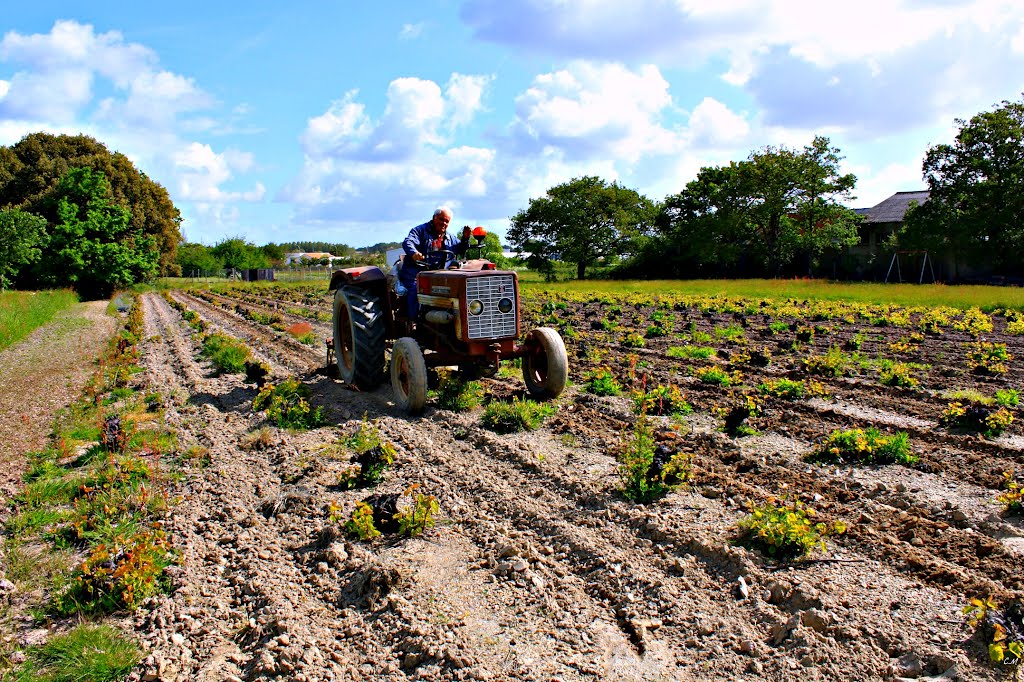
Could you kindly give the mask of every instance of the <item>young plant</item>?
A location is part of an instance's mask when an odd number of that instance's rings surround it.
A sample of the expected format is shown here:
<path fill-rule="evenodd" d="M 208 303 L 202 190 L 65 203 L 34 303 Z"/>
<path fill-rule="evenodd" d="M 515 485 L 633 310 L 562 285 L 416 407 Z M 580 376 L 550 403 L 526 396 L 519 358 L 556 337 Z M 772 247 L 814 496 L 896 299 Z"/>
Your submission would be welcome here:
<path fill-rule="evenodd" d="M 897 463 L 907 465 L 915 464 L 920 458 L 910 449 L 909 436 L 905 431 L 890 435 L 884 435 L 872 426 L 866 429 L 835 430 L 827 438 L 808 458 L 812 461 L 823 462 L 835 462 L 875 464 Z"/>
<path fill-rule="evenodd" d="M 202 355 L 206 357 L 220 374 L 229 373 L 240 373 L 244 371 L 246 362 L 250 359 L 250 352 L 248 347 L 238 339 L 219 332 L 216 332 L 205 337 L 202 349 Z"/>
<path fill-rule="evenodd" d="M 1005 512 L 1018 515 L 1024 513 L 1024 486 L 1017 480 L 1016 480 L 1012 471 L 1003 472 L 1005 492 L 996 497 L 996 502 L 1003 505 Z"/>
<path fill-rule="evenodd" d="M 608 367 L 601 367 L 584 374 L 585 383 L 584 387 L 587 392 L 599 396 L 612 396 L 619 395 L 622 390 L 621 385 L 616 378 L 612 370 Z"/>
<path fill-rule="evenodd" d="M 735 385 L 742 382 L 742 375 L 738 372 L 729 373 L 719 367 L 697 368 L 693 374 L 703 383 L 726 387 Z"/>
<path fill-rule="evenodd" d="M 879 380 L 883 385 L 910 388 L 916 388 L 920 382 L 913 374 L 914 370 L 919 368 L 920 365 L 897 362 L 887 359 L 882 359 L 879 364 Z"/>
<path fill-rule="evenodd" d="M 637 391 L 632 394 L 635 411 L 639 414 L 644 414 L 661 416 L 665 415 L 684 416 L 692 413 L 693 409 L 682 394 L 678 387 L 669 385 L 660 385 L 648 391 Z"/>
<path fill-rule="evenodd" d="M 800 381 L 783 378 L 777 379 L 769 379 L 761 383 L 758 387 L 759 392 L 763 394 L 786 400 L 798 400 L 804 398 L 807 394 L 807 390 L 804 382 Z"/>
<path fill-rule="evenodd" d="M 667 353 L 668 357 L 687 359 L 706 359 L 715 354 L 715 348 L 708 346 L 683 345 L 685 346 L 673 346 L 668 348 Z"/>
<path fill-rule="evenodd" d="M 1000 389 L 995 392 L 995 401 L 999 406 L 1010 408 L 1018 406 L 1019 402 L 1020 402 L 1019 393 L 1016 389 Z"/>
<path fill-rule="evenodd" d="M 309 388 L 296 378 L 288 378 L 277 384 L 266 384 L 253 401 L 253 411 L 264 411 L 268 420 L 279 427 L 301 430 L 315 428 L 324 424 L 323 407 L 311 408 L 307 400 L 310 395 Z"/>
<path fill-rule="evenodd" d="M 644 503 L 657 499 L 690 479 L 692 455 L 672 450 L 664 445 L 655 445 L 653 427 L 645 415 L 640 414 L 634 424 L 633 431 L 622 447 L 618 456 L 619 466 L 618 472 L 623 496 L 632 501 Z"/>
<path fill-rule="evenodd" d="M 645 346 L 646 342 L 643 335 L 637 332 L 631 332 L 623 339 L 622 344 L 624 347 L 631 348 L 641 348 Z"/>
<path fill-rule="evenodd" d="M 955 401 L 948 404 L 940 418 L 939 423 L 949 428 L 978 432 L 987 438 L 994 438 L 1004 432 L 1013 422 L 1013 415 L 1008 409 L 1001 407 L 997 409 L 980 402 L 966 402 Z"/>
<path fill-rule="evenodd" d="M 850 372 L 850 366 L 853 360 L 837 346 L 831 346 L 824 356 L 809 356 L 803 360 L 803 368 L 809 374 L 830 377 L 838 377 L 847 376 Z"/>
<path fill-rule="evenodd" d="M 344 524 L 345 531 L 356 538 L 361 541 L 369 541 L 381 535 L 374 522 L 374 510 L 372 506 L 366 502 L 362 501 L 357 503 L 355 509 L 350 517 Z"/>
<path fill-rule="evenodd" d="M 982 341 L 978 341 L 969 346 L 967 354 L 967 365 L 976 374 L 988 375 L 1005 374 L 1008 370 L 1007 363 L 1013 359 L 1012 355 L 1008 353 L 1005 344 Z"/>
<path fill-rule="evenodd" d="M 351 465 L 340 474 L 339 485 L 344 488 L 351 488 L 373 486 L 381 482 L 387 469 L 393 464 L 396 453 L 394 445 L 382 438 L 378 429 L 364 417 L 359 428 L 343 442 L 354 454 L 350 461 Z"/>
<path fill-rule="evenodd" d="M 774 557 L 783 558 L 804 557 L 817 547 L 825 550 L 824 537 L 831 533 L 842 534 L 846 528 L 842 522 L 836 521 L 831 526 L 814 520 L 816 512 L 795 499 L 790 502 L 770 498 L 764 505 L 756 505 L 751 502 L 747 504 L 750 514 L 738 523 L 741 541 Z"/>
<path fill-rule="evenodd" d="M 403 492 L 403 497 L 408 498 L 408 502 L 394 515 L 394 519 L 398 524 L 398 533 L 406 537 L 413 537 L 421 535 L 435 524 L 433 517 L 440 507 L 434 496 L 415 492 L 420 484 L 413 484 Z"/>
<path fill-rule="evenodd" d="M 1012 602 L 1001 611 L 997 602 L 991 596 L 985 599 L 972 598 L 968 605 L 964 607 L 963 612 L 967 617 L 967 625 L 981 632 L 984 641 L 988 642 L 988 651 L 990 659 L 993 663 L 1016 666 L 1024 659 L 1024 605 L 1019 601 Z"/>

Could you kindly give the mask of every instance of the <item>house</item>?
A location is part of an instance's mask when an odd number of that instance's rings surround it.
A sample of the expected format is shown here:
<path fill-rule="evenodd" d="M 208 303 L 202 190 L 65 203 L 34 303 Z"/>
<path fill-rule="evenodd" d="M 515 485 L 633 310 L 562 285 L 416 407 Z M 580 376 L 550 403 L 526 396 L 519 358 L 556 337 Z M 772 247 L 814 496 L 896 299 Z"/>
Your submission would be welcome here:
<path fill-rule="evenodd" d="M 884 243 L 893 234 L 899 231 L 903 224 L 905 216 L 912 204 L 922 204 L 928 200 L 930 194 L 928 190 L 897 192 L 881 202 L 869 208 L 856 208 L 852 210 L 863 218 L 859 229 L 860 240 L 859 245 L 849 248 L 847 262 L 842 265 L 848 276 L 871 279 L 883 279 L 891 263 L 893 253 Z"/>
<path fill-rule="evenodd" d="M 309 262 L 316 263 L 323 259 L 328 259 L 329 263 L 341 258 L 326 252 L 293 252 L 284 254 L 284 265 L 302 264 L 305 259 Z"/>

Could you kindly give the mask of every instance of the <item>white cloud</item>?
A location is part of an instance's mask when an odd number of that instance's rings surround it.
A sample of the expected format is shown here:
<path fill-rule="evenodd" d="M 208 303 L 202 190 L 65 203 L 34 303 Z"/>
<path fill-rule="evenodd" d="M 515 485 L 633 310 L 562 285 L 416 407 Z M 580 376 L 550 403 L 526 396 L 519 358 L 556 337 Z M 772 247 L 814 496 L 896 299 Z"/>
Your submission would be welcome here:
<path fill-rule="evenodd" d="M 702 141 L 709 145 L 735 144 L 746 138 L 750 131 L 750 127 L 745 118 L 733 112 L 725 105 L 713 98 L 705 97 L 690 115 L 689 121 L 690 133 L 693 140 Z"/>
<path fill-rule="evenodd" d="M 265 187 L 259 182 L 253 189 L 243 192 L 226 192 L 220 186 L 231 180 L 235 171 L 245 172 L 253 166 L 252 154 L 231 150 L 217 155 L 208 144 L 191 143 L 174 154 L 174 162 L 178 170 L 178 192 L 182 199 L 203 202 L 257 201 L 262 199 L 265 193 Z"/>
<path fill-rule="evenodd" d="M 445 92 L 452 127 L 469 123 L 482 108 L 484 94 L 488 85 L 494 80 L 494 76 L 466 75 L 456 73 L 451 76 L 446 87 Z"/>
<path fill-rule="evenodd" d="M 402 27 L 399 36 L 400 39 L 407 40 L 411 40 L 419 37 L 422 33 L 424 29 L 424 23 L 418 23 L 414 24 L 406 23 Z"/>

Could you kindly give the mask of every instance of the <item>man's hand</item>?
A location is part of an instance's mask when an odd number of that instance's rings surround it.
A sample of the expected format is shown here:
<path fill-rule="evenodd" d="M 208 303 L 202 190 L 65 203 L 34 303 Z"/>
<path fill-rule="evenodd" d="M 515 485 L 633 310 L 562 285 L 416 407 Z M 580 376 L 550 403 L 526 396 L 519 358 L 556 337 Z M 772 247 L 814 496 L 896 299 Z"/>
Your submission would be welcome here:
<path fill-rule="evenodd" d="M 421 253 L 417 251 L 412 254 L 412 260 L 416 261 L 420 261 L 424 260 L 425 256 Z"/>
<path fill-rule="evenodd" d="M 468 226 L 464 226 L 462 233 L 462 240 L 468 240 L 472 233 L 470 226 L 466 225 Z"/>

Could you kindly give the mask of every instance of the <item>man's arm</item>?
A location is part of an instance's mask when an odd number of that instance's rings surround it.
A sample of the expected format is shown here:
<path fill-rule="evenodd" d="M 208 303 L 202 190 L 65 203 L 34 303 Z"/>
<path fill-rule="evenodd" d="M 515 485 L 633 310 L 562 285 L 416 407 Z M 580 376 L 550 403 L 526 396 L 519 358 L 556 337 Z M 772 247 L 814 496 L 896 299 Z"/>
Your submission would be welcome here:
<path fill-rule="evenodd" d="M 452 246 L 451 250 L 458 255 L 463 255 L 467 252 L 470 242 L 471 229 L 468 225 L 463 228 L 461 239 Z"/>
<path fill-rule="evenodd" d="M 420 247 L 423 242 L 421 231 L 422 225 L 418 225 L 411 230 L 402 245 L 405 253 L 409 256 L 416 260 L 420 260 L 424 255 L 420 252 Z M 418 254 L 421 258 L 414 258 Z"/>

